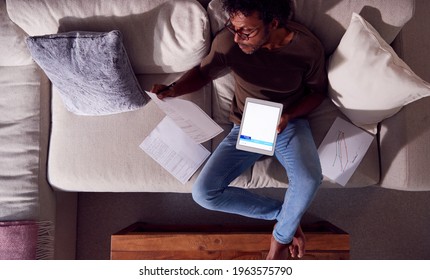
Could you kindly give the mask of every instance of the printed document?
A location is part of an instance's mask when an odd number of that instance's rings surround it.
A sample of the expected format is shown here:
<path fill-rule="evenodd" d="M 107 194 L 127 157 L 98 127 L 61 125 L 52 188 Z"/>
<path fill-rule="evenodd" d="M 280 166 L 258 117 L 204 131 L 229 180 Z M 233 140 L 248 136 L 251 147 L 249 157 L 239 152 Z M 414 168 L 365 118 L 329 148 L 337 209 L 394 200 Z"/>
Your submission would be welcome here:
<path fill-rule="evenodd" d="M 174 176 L 182 183 L 185 184 L 207 158 L 211 154 L 201 144 L 197 143 L 193 140 L 173 122 L 167 115 L 141 144 L 140 147 L 143 150 L 158 163 Z"/>
<path fill-rule="evenodd" d="M 161 101 L 156 94 L 150 92 L 146 92 L 162 111 L 168 116 L 186 133 L 197 143 L 202 143 L 211 139 L 223 131 L 223 129 L 214 121 L 199 107 L 195 104 L 193 102 L 177 98 L 165 98 Z"/>
<path fill-rule="evenodd" d="M 217 124 L 199 107 L 191 101 L 175 98 L 167 98 L 160 100 L 154 93 L 146 92 L 158 106 L 166 115 L 166 116 L 148 136 L 144 140 L 139 147 L 182 183 L 185 184 L 204 162 L 211 153 L 200 144 L 208 141 L 223 131 L 221 127 Z"/>
<path fill-rule="evenodd" d="M 350 123 L 340 118 L 337 118 L 323 140 L 318 150 L 322 167 L 323 176 L 324 175 L 343 186 L 345 186 L 355 171 L 361 161 L 365 155 L 373 140 L 374 136 Z"/>

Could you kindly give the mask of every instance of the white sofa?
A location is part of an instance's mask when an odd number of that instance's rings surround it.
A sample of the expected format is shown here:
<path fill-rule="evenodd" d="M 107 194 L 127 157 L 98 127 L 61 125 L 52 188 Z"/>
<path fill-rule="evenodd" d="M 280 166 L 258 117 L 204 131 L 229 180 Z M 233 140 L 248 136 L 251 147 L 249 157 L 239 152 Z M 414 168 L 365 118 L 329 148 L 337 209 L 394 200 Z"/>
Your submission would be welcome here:
<path fill-rule="evenodd" d="M 137 110 L 105 116 L 82 116 L 69 112 L 64 105 L 58 88 L 52 85 L 45 74 L 32 59 L 25 42 L 27 37 L 71 31 L 86 31 L 107 32 L 115 29 L 121 31 L 125 48 L 133 69 L 142 88 L 148 91 L 153 83 L 171 83 L 185 71 L 198 63 L 209 49 L 212 35 L 223 26 L 226 15 L 221 12 L 218 0 L 198 2 L 194 0 L 157 1 L 127 0 L 122 1 L 50 0 L 37 1 L 15 0 L 0 0 L 0 109 L 0 179 L 1 191 L 0 220 L 44 219 L 56 221 L 70 221 L 57 227 L 57 233 L 68 232 L 67 237 L 58 237 L 59 241 L 73 238 L 77 192 L 190 192 L 197 173 L 184 186 L 140 149 L 139 145 L 165 116 L 152 101 Z M 359 167 L 345 188 L 373 186 L 412 191 L 429 191 L 430 174 L 427 170 L 429 159 L 429 98 L 423 98 L 406 106 L 393 116 L 380 121 L 376 136 Z M 426 80 L 430 80 L 430 72 L 426 66 L 430 62 L 424 46 L 429 44 L 429 38 L 415 38 L 419 31 L 402 27 L 413 17 L 416 3 L 412 0 L 389 1 L 349 0 L 330 1 L 294 0 L 294 19 L 308 26 L 322 41 L 328 58 L 335 50 L 349 25 L 353 12 L 358 13 L 369 22 L 406 62 Z M 227 131 L 231 125 L 228 121 L 227 116 L 234 85 L 229 73 L 200 90 L 184 97 L 196 103 Z M 288 178 L 276 161 L 267 156 L 231 184 L 250 188 L 273 187 L 288 187 Z M 318 146 L 337 116 L 348 118 L 328 99 L 308 117 Z M 221 135 L 203 145 L 211 151 L 219 142 Z M 341 187 L 326 177 L 322 187 Z M 56 258 L 68 258 L 60 253 Z"/>

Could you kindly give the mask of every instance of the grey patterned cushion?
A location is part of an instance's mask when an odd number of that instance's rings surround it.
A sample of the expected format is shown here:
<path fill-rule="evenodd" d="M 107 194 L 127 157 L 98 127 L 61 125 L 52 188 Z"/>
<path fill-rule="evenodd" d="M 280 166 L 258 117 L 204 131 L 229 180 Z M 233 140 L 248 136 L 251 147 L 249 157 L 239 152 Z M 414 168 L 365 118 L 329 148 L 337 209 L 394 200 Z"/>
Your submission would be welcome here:
<path fill-rule="evenodd" d="M 42 36 L 28 37 L 27 44 L 33 58 L 45 72 L 49 79 L 60 91 L 63 102 L 68 110 L 78 115 L 105 115 L 123 112 L 137 109 L 145 105 L 149 99 L 140 88 L 122 43 L 122 37 L 119 31 L 115 30 L 107 33 L 89 32 L 71 32 Z"/>

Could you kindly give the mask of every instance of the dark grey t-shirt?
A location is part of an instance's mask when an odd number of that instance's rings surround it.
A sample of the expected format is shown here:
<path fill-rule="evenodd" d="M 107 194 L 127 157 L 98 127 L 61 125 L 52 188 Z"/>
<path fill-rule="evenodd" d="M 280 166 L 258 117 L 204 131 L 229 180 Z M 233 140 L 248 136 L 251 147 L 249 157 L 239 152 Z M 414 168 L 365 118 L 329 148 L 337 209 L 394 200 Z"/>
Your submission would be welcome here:
<path fill-rule="evenodd" d="M 212 78 L 216 78 L 228 69 L 232 70 L 235 80 L 235 95 L 233 99 L 230 116 L 230 120 L 240 125 L 246 97 L 250 97 L 282 103 L 285 109 L 292 105 L 305 95 L 311 92 L 316 92 L 326 94 L 327 88 L 327 76 L 325 64 L 324 50 L 319 40 L 305 27 L 295 22 L 289 22 L 286 28 L 294 33 L 293 40 L 288 44 L 280 48 L 273 50 L 261 48 L 251 54 L 244 53 L 234 41 L 234 35 L 227 30 L 222 30 L 214 39 L 210 52 L 203 60 L 201 64 L 201 70 Z"/>

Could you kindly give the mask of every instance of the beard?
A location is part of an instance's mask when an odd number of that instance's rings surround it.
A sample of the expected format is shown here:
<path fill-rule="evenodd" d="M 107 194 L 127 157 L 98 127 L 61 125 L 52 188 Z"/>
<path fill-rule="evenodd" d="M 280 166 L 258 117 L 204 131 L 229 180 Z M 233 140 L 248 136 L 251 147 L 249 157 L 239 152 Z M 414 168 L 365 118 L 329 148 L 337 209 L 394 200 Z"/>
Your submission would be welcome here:
<path fill-rule="evenodd" d="M 269 30 L 265 28 L 264 31 L 264 35 L 262 39 L 257 42 L 253 44 L 241 43 L 237 43 L 240 49 L 246 54 L 252 54 L 258 50 L 268 41 L 270 34 Z"/>

